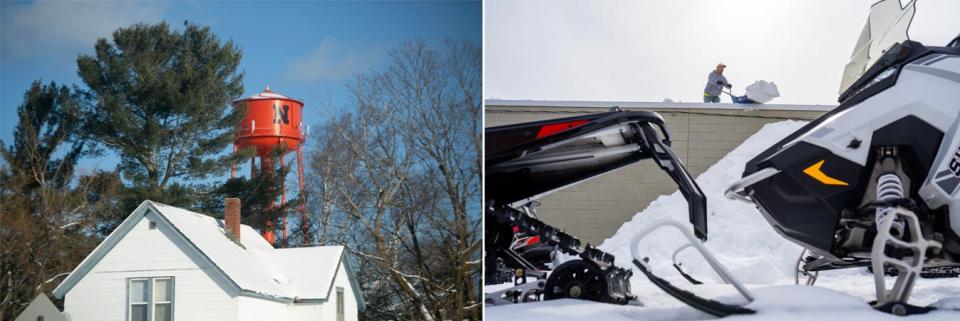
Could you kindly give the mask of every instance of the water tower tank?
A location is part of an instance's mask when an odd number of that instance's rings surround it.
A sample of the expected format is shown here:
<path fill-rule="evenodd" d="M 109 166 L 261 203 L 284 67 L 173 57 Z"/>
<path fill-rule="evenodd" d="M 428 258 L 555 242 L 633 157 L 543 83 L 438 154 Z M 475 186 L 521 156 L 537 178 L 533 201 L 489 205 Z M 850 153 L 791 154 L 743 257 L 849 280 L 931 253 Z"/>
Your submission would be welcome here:
<path fill-rule="evenodd" d="M 302 114 L 303 102 L 272 92 L 267 86 L 262 93 L 233 101 L 234 108 L 246 110 L 246 115 L 239 125 L 234 144 L 234 152 L 244 148 L 254 147 L 259 158 L 262 171 L 274 170 L 273 159 L 270 154 L 277 147 L 283 148 L 283 153 L 279 158 L 280 165 L 285 166 L 285 156 L 287 152 L 296 151 L 298 180 L 301 198 L 304 192 L 302 153 L 302 146 L 304 139 L 302 120 Z M 276 245 L 275 228 L 275 220 L 271 219 L 266 222 L 266 227 L 261 231 L 261 235 L 271 244 Z M 306 212 L 305 203 L 300 203 L 301 219 L 301 231 L 309 231 L 309 227 Z M 287 218 L 285 214 L 281 214 L 281 228 L 284 244 L 287 239 Z M 280 204 L 286 204 L 286 189 L 281 192 Z M 231 177 L 237 177 L 236 164 L 232 164 Z M 303 233 L 303 240 L 305 244 L 310 242 L 309 234 Z M 254 175 L 255 158 L 251 158 L 251 175 Z"/>
<path fill-rule="evenodd" d="M 246 109 L 246 116 L 241 123 L 235 144 L 239 148 L 256 147 L 257 155 L 261 157 L 268 155 L 271 150 L 278 146 L 284 146 L 287 151 L 298 150 L 304 139 L 303 130 L 301 119 L 303 102 L 272 92 L 267 86 L 264 91 L 255 95 L 233 101 L 233 107 Z"/>

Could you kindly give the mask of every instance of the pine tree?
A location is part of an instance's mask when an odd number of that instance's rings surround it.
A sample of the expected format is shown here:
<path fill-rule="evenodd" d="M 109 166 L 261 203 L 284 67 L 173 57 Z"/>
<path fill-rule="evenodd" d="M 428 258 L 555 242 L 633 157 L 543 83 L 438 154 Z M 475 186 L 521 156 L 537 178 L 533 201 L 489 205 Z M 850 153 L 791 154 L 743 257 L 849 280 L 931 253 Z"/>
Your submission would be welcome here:
<path fill-rule="evenodd" d="M 278 146 L 267 157 L 271 159 L 271 167 L 265 170 L 259 167 L 255 167 L 250 178 L 238 177 L 229 179 L 207 196 L 203 211 L 210 213 L 223 213 L 224 199 L 228 197 L 240 198 L 241 202 L 241 211 L 244 224 L 248 225 L 259 231 L 270 229 L 281 229 L 277 233 L 279 244 L 274 244 L 283 247 L 298 245 L 303 245 L 303 231 L 299 231 L 300 224 L 287 223 L 291 230 L 287 240 L 282 239 L 282 218 L 288 214 L 298 213 L 302 200 L 295 195 L 288 194 L 286 203 L 281 204 L 281 195 L 286 187 L 286 179 L 290 170 L 290 165 L 278 165 L 278 160 L 283 154 L 284 150 Z"/>
<path fill-rule="evenodd" d="M 95 141 L 118 154 L 120 158 L 119 171 L 128 186 L 123 201 L 128 210 L 146 198 L 178 206 L 195 207 L 202 182 L 225 172 L 232 162 L 245 155 L 234 155 L 225 151 L 234 136 L 235 126 L 243 116 L 242 111 L 235 111 L 228 105 L 242 94 L 242 72 L 237 71 L 242 54 L 232 41 L 222 42 L 209 28 L 185 22 L 183 32 L 173 30 L 165 22 L 157 24 L 138 24 L 114 31 L 112 43 L 102 38 L 97 41 L 94 55 L 81 55 L 78 59 L 78 73 L 87 86 L 93 103 L 83 109 L 84 132 Z"/>

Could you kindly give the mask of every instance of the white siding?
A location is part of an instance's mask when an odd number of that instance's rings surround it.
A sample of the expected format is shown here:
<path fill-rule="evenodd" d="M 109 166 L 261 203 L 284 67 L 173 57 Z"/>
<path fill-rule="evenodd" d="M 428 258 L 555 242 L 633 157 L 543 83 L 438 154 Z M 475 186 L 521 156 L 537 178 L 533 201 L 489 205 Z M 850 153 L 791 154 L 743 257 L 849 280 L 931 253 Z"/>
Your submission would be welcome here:
<path fill-rule="evenodd" d="M 299 303 L 291 307 L 292 314 L 290 320 L 293 321 L 335 321 L 335 318 L 331 319 L 323 314 L 325 309 L 324 308 L 326 304 L 322 303 Z"/>
<path fill-rule="evenodd" d="M 291 320 L 298 321 L 336 321 L 336 295 L 337 287 L 343 288 L 344 294 L 345 321 L 358 321 L 358 303 L 357 303 L 345 269 L 345 265 L 341 264 L 336 273 L 333 287 L 331 288 L 328 300 L 321 303 L 301 303 L 293 305 L 293 312 Z"/>
<path fill-rule="evenodd" d="M 326 321 L 336 321 L 336 292 L 338 287 L 343 288 L 344 294 L 345 321 L 358 321 L 358 308 L 352 288 L 348 278 L 348 275 L 345 269 L 345 264 L 341 263 L 337 271 L 334 281 L 334 285 L 331 289 L 327 301 L 322 307 L 324 319 Z"/>
<path fill-rule="evenodd" d="M 272 301 L 256 298 L 241 296 L 239 299 L 239 318 L 235 320 L 244 321 L 264 321 L 289 320 L 292 304 L 288 304 Z"/>
<path fill-rule="evenodd" d="M 227 280 L 218 277 L 213 267 L 205 266 L 201 256 L 178 236 L 177 232 L 150 213 L 143 219 L 86 275 L 65 295 L 65 311 L 72 321 L 117 321 L 126 320 L 127 279 L 135 277 L 156 277 L 171 276 L 175 279 L 174 302 L 174 320 L 236 320 L 238 311 L 236 296 Z M 158 221 L 154 230 L 149 229 L 150 220 Z"/>

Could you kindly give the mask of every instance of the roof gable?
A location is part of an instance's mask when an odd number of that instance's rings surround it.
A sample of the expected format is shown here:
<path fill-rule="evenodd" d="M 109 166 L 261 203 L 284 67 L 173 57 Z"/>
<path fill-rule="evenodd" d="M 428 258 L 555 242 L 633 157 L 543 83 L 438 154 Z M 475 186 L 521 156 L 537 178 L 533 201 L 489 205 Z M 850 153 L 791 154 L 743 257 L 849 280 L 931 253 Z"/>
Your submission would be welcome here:
<path fill-rule="evenodd" d="M 85 259 L 53 292 L 56 297 L 61 298 L 115 246 L 142 219 L 152 211 L 167 223 L 227 279 L 245 293 L 273 299 L 294 300 L 327 300 L 337 269 L 344 258 L 342 246 L 331 246 L 275 249 L 248 225 L 241 225 L 241 247 L 225 235 L 223 221 L 201 214 L 175 207 L 149 201 L 145 201 Z M 359 292 L 352 273 L 347 266 L 352 286 Z"/>
<path fill-rule="evenodd" d="M 55 298 L 62 299 L 70 289 L 74 286 L 108 253 L 145 217 L 151 207 L 148 201 L 143 202 L 116 228 L 79 264 L 70 273 L 54 290 L 52 294 Z"/>
<path fill-rule="evenodd" d="M 41 293 L 31 301 L 25 309 L 16 317 L 15 321 L 34 321 L 34 318 L 41 316 L 48 321 L 60 321 L 65 319 L 62 313 L 46 295 Z"/>

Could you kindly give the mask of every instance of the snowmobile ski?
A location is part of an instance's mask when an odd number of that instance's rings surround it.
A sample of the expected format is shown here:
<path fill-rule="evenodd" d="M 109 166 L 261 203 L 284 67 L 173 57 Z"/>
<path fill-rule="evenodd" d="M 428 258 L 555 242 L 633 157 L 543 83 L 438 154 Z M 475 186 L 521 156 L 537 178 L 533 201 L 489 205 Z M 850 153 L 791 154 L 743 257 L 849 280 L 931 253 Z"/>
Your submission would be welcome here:
<path fill-rule="evenodd" d="M 688 281 L 694 284 L 702 284 L 680 269 L 676 259 L 677 254 L 688 248 L 695 249 L 724 282 L 733 286 L 748 304 L 755 299 L 748 289 L 713 256 L 705 246 L 682 223 L 672 220 L 662 220 L 653 223 L 638 232 L 630 244 L 631 253 L 634 258 L 632 262 L 644 273 L 653 284 L 680 301 L 694 308 L 709 314 L 720 317 L 737 314 L 752 314 L 756 312 L 742 306 L 723 303 L 715 300 L 701 297 L 691 292 L 678 288 L 667 281 L 655 275 L 647 264 L 649 258 L 642 255 L 640 250 L 643 239 L 653 232 L 665 227 L 671 227 L 679 231 L 682 236 L 686 239 L 687 243 L 677 248 L 673 253 L 674 265 Z"/>
<path fill-rule="evenodd" d="M 691 292 L 679 288 L 669 283 L 670 282 L 658 277 L 637 260 L 635 258 L 633 262 L 648 278 L 653 284 L 680 301 L 699 310 L 714 316 L 722 317 L 739 314 L 753 314 L 755 311 L 740 306 L 728 304 L 698 296 Z"/>

